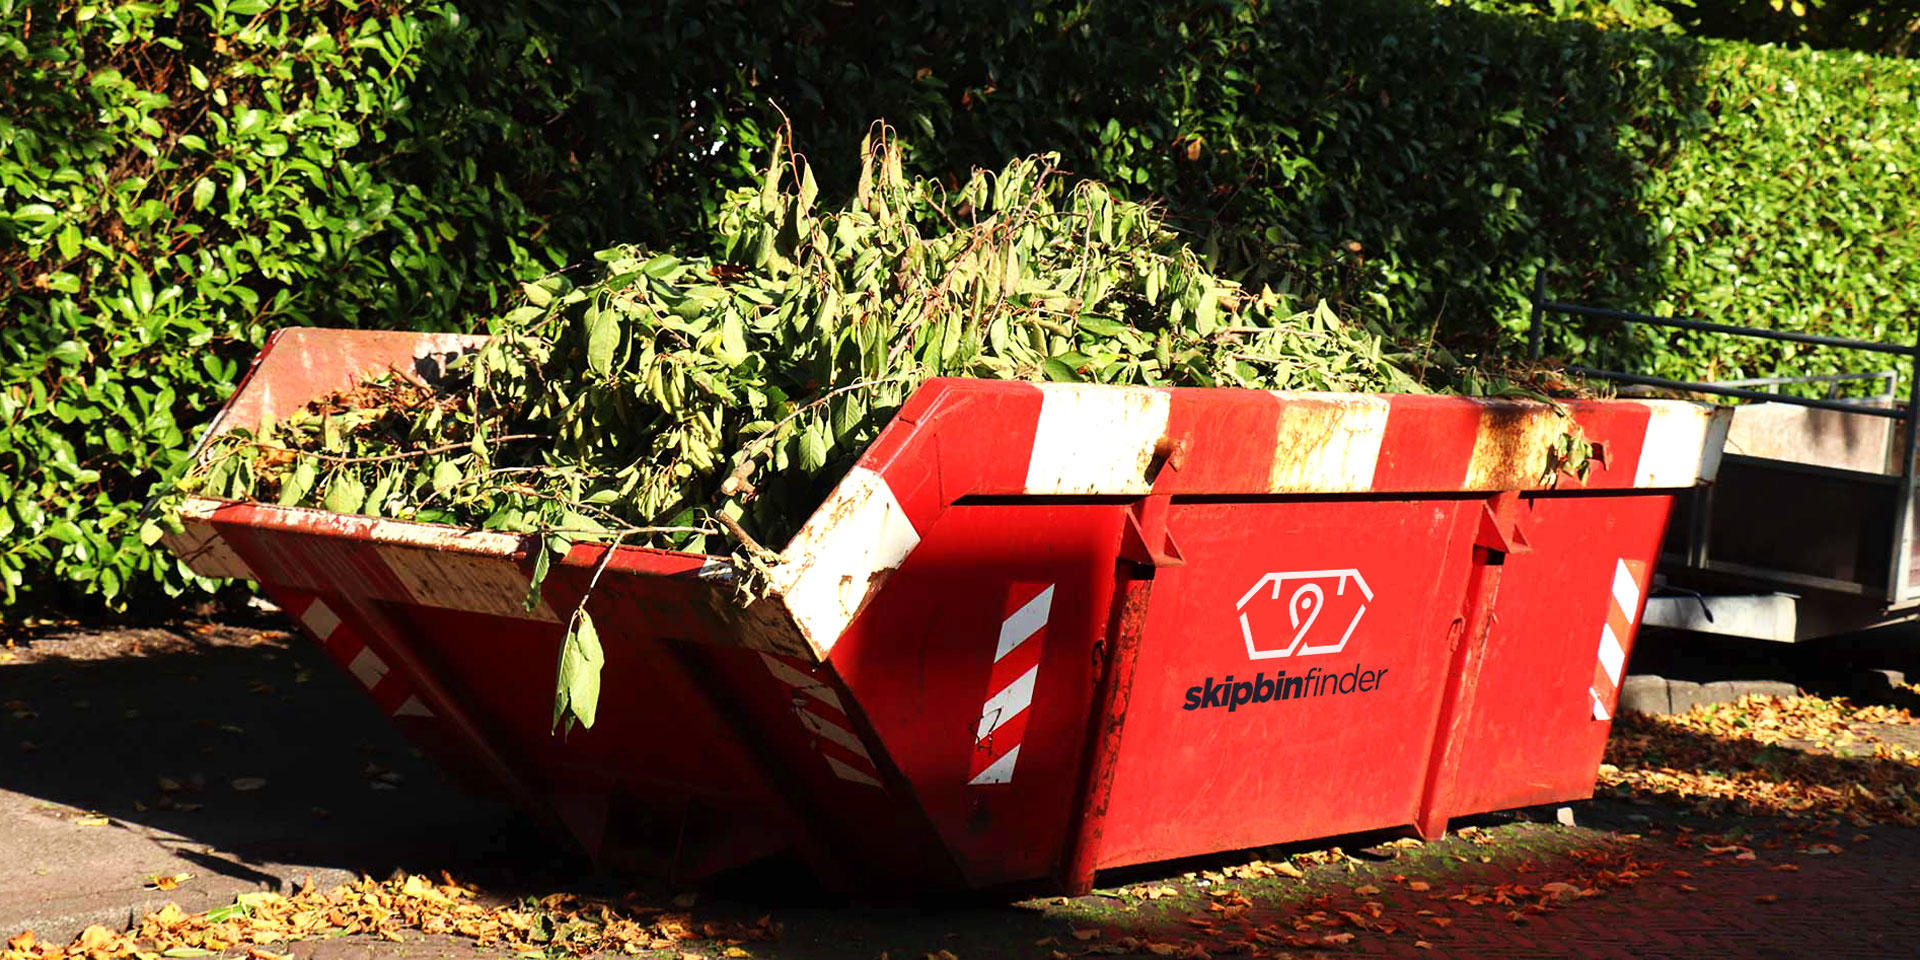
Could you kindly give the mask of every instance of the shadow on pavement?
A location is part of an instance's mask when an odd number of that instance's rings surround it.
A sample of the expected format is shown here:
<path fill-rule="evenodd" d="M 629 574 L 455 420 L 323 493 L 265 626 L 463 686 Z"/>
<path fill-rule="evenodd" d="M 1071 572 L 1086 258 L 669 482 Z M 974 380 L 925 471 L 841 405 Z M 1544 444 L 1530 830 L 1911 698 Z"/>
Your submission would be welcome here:
<path fill-rule="evenodd" d="M 41 638 L 0 658 L 0 805 L 18 811 L 0 825 L 0 860 L 22 863 L 39 840 L 34 821 L 43 817 L 72 824 L 77 856 L 107 858 L 102 868 L 113 866 L 116 845 L 94 838 L 100 831 L 124 833 L 129 858 L 155 844 L 190 864 L 189 871 L 273 887 L 286 878 L 285 867 L 383 875 L 395 869 L 471 868 L 526 858 L 534 842 L 523 820 L 499 804 L 465 795 L 452 787 L 407 745 L 343 673 L 311 645 L 277 628 L 203 625 L 69 632 Z M 42 863 L 42 877 L 84 864 Z"/>

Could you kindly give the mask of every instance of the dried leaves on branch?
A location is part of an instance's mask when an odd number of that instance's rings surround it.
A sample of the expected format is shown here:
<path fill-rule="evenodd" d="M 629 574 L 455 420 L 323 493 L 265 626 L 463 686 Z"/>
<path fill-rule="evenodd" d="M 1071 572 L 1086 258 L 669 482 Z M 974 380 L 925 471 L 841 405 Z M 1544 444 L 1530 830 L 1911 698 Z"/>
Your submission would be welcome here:
<path fill-rule="evenodd" d="M 903 176 L 899 148 L 882 126 L 862 149 L 857 191 L 842 207 L 821 210 L 812 169 L 798 156 L 776 157 L 758 190 L 735 191 L 718 218 L 720 257 L 690 257 L 623 247 L 600 252 L 600 274 L 582 285 L 558 275 L 526 287 L 527 303 L 493 322 L 490 344 L 453 362 L 431 392 L 392 376 L 316 402 L 300 415 L 221 435 L 181 491 L 545 536 L 534 577 L 575 539 L 615 540 L 715 553 L 738 547 L 749 571 L 792 535 L 915 387 L 936 376 L 1317 390 L 1417 391 L 1376 334 L 1338 320 L 1324 304 L 1302 310 L 1271 290 L 1252 292 L 1216 275 L 1145 205 L 1120 200 L 1098 182 L 1070 180 L 1050 154 L 1023 159 L 952 185 Z M 560 716 L 591 722 L 591 690 L 570 697 L 562 682 Z M 578 659 L 589 662 L 598 651 L 579 643 Z"/>
<path fill-rule="evenodd" d="M 774 162 L 759 190 L 735 192 L 721 216 L 720 258 L 685 257 L 622 247 L 602 252 L 600 276 L 579 286 L 560 275 L 526 287 L 528 303 L 494 322 L 494 343 L 459 362 L 437 392 L 387 379 L 317 403 L 302 415 L 226 435 L 191 484 L 209 493 L 387 516 L 599 537 L 624 533 L 658 544 L 711 552 L 725 543 L 712 516 L 731 518 L 761 544 L 783 544 L 908 394 L 934 376 L 1336 390 L 1417 390 L 1384 352 L 1380 337 L 1337 320 L 1324 306 L 1299 312 L 1273 291 L 1251 292 L 1212 274 L 1148 206 L 1118 200 L 1098 182 L 1070 182 L 1050 155 L 1018 160 L 954 187 L 904 177 L 898 148 L 882 131 L 864 150 L 857 194 L 841 209 L 819 210 L 813 172 L 797 157 Z"/>

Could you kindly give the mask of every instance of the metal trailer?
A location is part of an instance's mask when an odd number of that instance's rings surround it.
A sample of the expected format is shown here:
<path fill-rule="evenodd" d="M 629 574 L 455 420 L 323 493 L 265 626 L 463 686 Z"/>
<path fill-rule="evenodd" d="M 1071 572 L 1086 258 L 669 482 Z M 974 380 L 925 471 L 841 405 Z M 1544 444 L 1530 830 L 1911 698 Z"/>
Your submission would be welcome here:
<path fill-rule="evenodd" d="M 167 546 L 203 574 L 256 579 L 416 742 L 446 765 L 552 816 L 609 866 L 699 876 L 781 851 L 796 852 L 833 884 L 888 892 L 967 888 L 1087 891 L 1096 870 L 1379 828 L 1441 832 L 1451 816 L 1590 796 L 1652 566 L 1674 497 L 1713 475 L 1726 421 L 1707 404 L 1624 400 L 1569 403 L 1570 420 L 1543 403 L 1465 398 L 1147 388 L 939 379 L 918 390 L 783 551 L 768 595 L 743 607 L 722 557 L 580 544 L 549 573 L 535 609 L 523 605 L 534 541 L 514 535 L 253 503 L 192 499 Z M 429 375 L 471 338 L 289 329 L 274 336 L 212 430 L 255 423 L 386 369 Z M 550 734 L 552 677 L 563 626 L 605 558 L 599 582 L 586 599 L 607 651 L 597 724 L 562 738 Z M 1605 453 L 1584 482 L 1555 472 L 1552 449 L 1573 423 Z"/>
<path fill-rule="evenodd" d="M 1543 323 L 1550 314 L 1868 352 L 1902 358 L 1909 372 L 1907 397 L 1896 398 L 1897 370 L 1725 381 L 1684 381 L 1578 366 L 1567 371 L 1639 387 L 1705 393 L 1752 402 L 1735 406 L 1717 482 L 1682 497 L 1660 562 L 1656 594 L 1647 605 L 1645 625 L 1693 633 L 1786 642 L 1814 640 L 1920 619 L 1920 556 L 1914 535 L 1916 411 L 1920 406 L 1920 347 L 1625 312 L 1550 300 L 1543 271 L 1535 280 L 1530 347 L 1535 360 L 1542 355 Z M 1879 397 L 1839 399 L 1840 386 L 1865 379 L 1883 383 Z M 1826 383 L 1828 397 L 1806 397 L 1755 387 Z"/>

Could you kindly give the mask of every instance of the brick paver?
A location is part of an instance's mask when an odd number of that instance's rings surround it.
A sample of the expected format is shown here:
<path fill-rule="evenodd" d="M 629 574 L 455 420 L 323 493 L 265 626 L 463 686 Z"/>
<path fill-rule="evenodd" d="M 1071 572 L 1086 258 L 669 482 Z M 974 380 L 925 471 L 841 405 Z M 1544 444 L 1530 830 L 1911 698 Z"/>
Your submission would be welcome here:
<path fill-rule="evenodd" d="M 1432 949 L 1416 949 L 1405 937 L 1358 940 L 1347 953 L 1364 956 L 1448 958 L 1670 958 L 1674 960 L 1810 958 L 1904 958 L 1920 957 L 1920 830 L 1877 827 L 1863 843 L 1843 842 L 1840 855 L 1814 856 L 1794 852 L 1757 850 L 1755 861 L 1706 856 L 1653 841 L 1643 845 L 1648 856 L 1663 859 L 1667 868 L 1637 883 L 1515 924 L 1484 910 L 1456 910 L 1454 924 L 1445 931 L 1423 935 Z M 1675 869 L 1692 873 L 1691 878 L 1674 877 Z"/>

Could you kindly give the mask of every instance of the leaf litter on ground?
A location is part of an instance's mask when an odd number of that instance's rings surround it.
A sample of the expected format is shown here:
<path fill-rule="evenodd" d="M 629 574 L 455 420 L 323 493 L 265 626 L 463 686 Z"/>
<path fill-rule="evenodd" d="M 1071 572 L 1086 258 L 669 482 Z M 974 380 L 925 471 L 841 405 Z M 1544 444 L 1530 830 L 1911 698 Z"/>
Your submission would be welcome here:
<path fill-rule="evenodd" d="M 701 919 L 688 912 L 651 906 L 633 898 L 599 899 L 560 893 L 509 905 L 489 906 L 476 901 L 476 891 L 444 875 L 438 883 L 416 874 L 381 882 L 366 879 L 321 892 L 310 883 L 290 896 L 264 892 L 241 894 L 231 906 L 190 914 L 173 904 L 148 914 L 123 932 L 92 925 L 65 945 L 41 941 L 29 930 L 8 939 L 0 960 L 149 960 L 166 957 L 230 954 L 257 960 L 281 960 L 293 941 L 350 933 L 399 942 L 407 932 L 469 939 L 477 945 L 554 958 L 664 950 L 704 943 L 725 956 L 742 956 L 742 944 L 775 940 L 779 932 L 769 916 L 750 923 Z"/>
<path fill-rule="evenodd" d="M 1800 819 L 1843 819 L 1856 825 L 1887 824 L 1911 827 L 1920 824 L 1920 751 L 1874 737 L 1875 727 L 1912 727 L 1920 724 L 1907 710 L 1879 705 L 1859 706 L 1844 698 L 1749 696 L 1730 704 L 1704 705 L 1677 716 L 1651 716 L 1627 711 L 1617 718 L 1598 777 L 1603 792 L 1614 796 L 1678 801 L 1701 813 L 1755 815 Z"/>
<path fill-rule="evenodd" d="M 1363 938 L 1394 938 L 1430 949 L 1435 941 L 1445 941 L 1455 920 L 1479 913 L 1487 922 L 1518 923 L 1638 884 L 1662 867 L 1641 844 L 1605 841 L 1556 854 L 1545 863 L 1528 866 L 1527 880 L 1392 877 L 1348 887 L 1321 876 L 1298 888 L 1211 888 L 1202 901 L 1168 914 L 1151 929 L 1082 927 L 1073 931 L 1074 942 L 1048 941 L 1051 956 L 1151 955 L 1194 958 L 1234 955 L 1279 956 L 1351 946 Z M 1248 874 L 1231 867 L 1198 875 L 1200 879 L 1242 877 L 1253 880 L 1277 876 L 1264 870 Z M 1344 857 L 1314 857 L 1329 866 Z"/>

